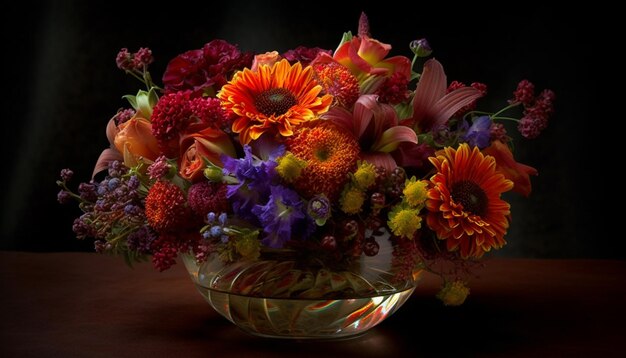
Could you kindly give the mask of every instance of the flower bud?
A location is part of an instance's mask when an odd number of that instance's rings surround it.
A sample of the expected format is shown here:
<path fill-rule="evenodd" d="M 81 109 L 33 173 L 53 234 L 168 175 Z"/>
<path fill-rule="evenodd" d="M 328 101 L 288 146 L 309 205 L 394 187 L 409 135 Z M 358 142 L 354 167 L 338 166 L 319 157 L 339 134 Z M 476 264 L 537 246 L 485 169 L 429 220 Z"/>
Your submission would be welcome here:
<path fill-rule="evenodd" d="M 315 221 L 318 226 L 323 226 L 331 215 L 331 204 L 328 198 L 323 194 L 314 197 L 310 200 L 307 206 L 307 212 Z"/>
<path fill-rule="evenodd" d="M 418 57 L 425 57 L 430 56 L 432 52 L 432 48 L 430 46 L 428 42 L 425 38 L 420 39 L 412 41 L 409 46 L 410 46 L 411 51 Z"/>
<path fill-rule="evenodd" d="M 204 170 L 204 176 L 209 180 L 213 182 L 221 182 L 223 177 L 223 173 L 221 169 L 219 167 L 213 166 L 214 167 L 209 167 L 205 169 Z"/>
<path fill-rule="evenodd" d="M 257 71 L 261 65 L 272 66 L 282 58 L 277 51 L 265 52 L 267 53 L 255 55 L 253 63 L 251 67 L 251 71 Z"/>

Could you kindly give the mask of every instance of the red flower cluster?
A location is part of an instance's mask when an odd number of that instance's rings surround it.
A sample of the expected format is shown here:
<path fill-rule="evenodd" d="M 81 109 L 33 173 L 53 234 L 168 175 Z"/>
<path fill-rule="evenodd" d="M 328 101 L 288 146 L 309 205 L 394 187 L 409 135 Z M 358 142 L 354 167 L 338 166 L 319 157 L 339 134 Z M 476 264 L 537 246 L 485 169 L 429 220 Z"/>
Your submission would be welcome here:
<path fill-rule="evenodd" d="M 555 97 L 554 91 L 549 90 L 544 90 L 537 97 L 533 105 L 525 108 L 524 115 L 520 121 L 518 129 L 523 136 L 527 138 L 535 138 L 547 127 L 548 119 L 554 111 L 553 104 Z"/>
<path fill-rule="evenodd" d="M 553 91 L 547 89 L 542 91 L 539 95 L 535 97 L 534 92 L 535 86 L 527 80 L 524 80 L 519 83 L 514 95 L 514 99 L 509 102 L 514 103 L 519 103 L 523 104 L 524 108 L 523 116 L 519 122 L 518 129 L 523 136 L 530 139 L 538 137 L 541 132 L 547 127 L 549 118 L 554 112 L 554 105 L 555 95 Z"/>
<path fill-rule="evenodd" d="M 170 61 L 163 75 L 163 81 L 166 93 L 190 90 L 195 98 L 205 94 L 214 95 L 228 80 L 234 72 L 250 66 L 253 58 L 253 54 L 240 52 L 237 47 L 223 40 L 214 40 L 204 45 L 202 49 L 187 51 Z"/>
<path fill-rule="evenodd" d="M 320 47 L 309 48 L 302 46 L 300 46 L 292 50 L 289 50 L 281 55 L 282 57 L 288 60 L 292 64 L 299 62 L 304 66 L 308 65 L 321 53 L 325 53 L 332 56 L 332 51 L 319 48 Z"/>
<path fill-rule="evenodd" d="M 126 71 L 141 71 L 147 66 L 152 63 L 154 59 L 152 55 L 152 51 L 148 48 L 140 48 L 136 53 L 130 53 L 127 48 L 122 48 L 117 55 L 116 59 L 116 63 L 119 68 Z"/>

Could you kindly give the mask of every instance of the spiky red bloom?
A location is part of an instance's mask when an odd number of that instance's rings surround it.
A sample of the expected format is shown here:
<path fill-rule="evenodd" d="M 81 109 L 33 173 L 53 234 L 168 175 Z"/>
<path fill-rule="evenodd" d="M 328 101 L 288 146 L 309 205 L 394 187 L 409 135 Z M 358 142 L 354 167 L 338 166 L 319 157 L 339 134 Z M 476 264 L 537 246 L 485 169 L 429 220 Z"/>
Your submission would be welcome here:
<path fill-rule="evenodd" d="M 330 62 L 326 63 L 319 63 L 313 66 L 314 70 L 315 70 L 317 82 L 323 87 L 325 92 L 332 95 L 334 98 L 334 102 L 342 106 L 342 107 L 351 108 L 358 98 L 360 93 L 358 80 L 349 70 L 347 67 L 335 62 Z"/>
<path fill-rule="evenodd" d="M 234 117 L 228 116 L 221 106 L 221 101 L 215 98 L 195 98 L 190 101 L 190 109 L 192 113 L 196 118 L 192 118 L 194 122 L 199 122 L 209 127 L 217 129 L 228 129 L 231 127 Z"/>
<path fill-rule="evenodd" d="M 192 115 L 190 100 L 190 91 L 178 92 L 168 94 L 160 98 L 154 109 L 151 117 L 152 129 L 152 133 L 157 140 L 160 150 L 169 157 L 176 156 L 179 136 L 182 131 L 184 131 L 189 124 L 189 120 Z"/>
<path fill-rule="evenodd" d="M 189 214 L 189 210 L 186 206 L 186 200 L 184 192 L 177 186 L 171 182 L 163 181 L 158 181 L 149 190 L 145 200 L 145 212 L 147 220 L 150 226 L 158 232 L 170 231 L 185 226 Z"/>
<path fill-rule="evenodd" d="M 194 184 L 190 187 L 188 193 L 188 202 L 191 209 L 203 219 L 209 212 L 221 213 L 230 211 L 230 207 L 226 195 L 227 189 L 225 184 L 219 183 L 213 183 L 206 181 Z"/>
<path fill-rule="evenodd" d="M 318 121 L 316 126 L 299 130 L 294 136 L 287 141 L 288 150 L 292 152 L 296 157 L 306 162 L 306 166 L 294 184 L 299 193 L 308 198 L 318 194 L 324 194 L 332 201 L 336 200 L 349 178 L 348 174 L 354 170 L 360 151 L 359 145 L 355 138 L 349 133 L 329 122 Z"/>

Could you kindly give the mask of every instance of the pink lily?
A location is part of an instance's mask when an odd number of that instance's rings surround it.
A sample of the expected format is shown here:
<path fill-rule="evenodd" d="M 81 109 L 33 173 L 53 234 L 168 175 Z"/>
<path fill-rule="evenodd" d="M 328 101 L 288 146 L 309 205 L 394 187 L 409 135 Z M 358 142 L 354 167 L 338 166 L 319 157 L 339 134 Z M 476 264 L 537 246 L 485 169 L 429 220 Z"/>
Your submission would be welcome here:
<path fill-rule="evenodd" d="M 434 59 L 430 59 L 424 64 L 424 68 L 420 79 L 417 85 L 413 101 L 413 115 L 411 119 L 404 120 L 402 124 L 410 126 L 420 133 L 426 132 L 443 125 L 460 109 L 481 97 L 482 93 L 477 89 L 470 87 L 466 87 L 458 89 L 446 94 L 447 84 L 447 80 L 443 67 L 440 62 Z"/>
<path fill-rule="evenodd" d="M 322 118 L 333 122 L 353 134 L 360 144 L 362 152 L 361 158 L 377 166 L 381 166 L 392 171 L 397 165 L 391 154 L 396 150 L 401 143 L 417 144 L 417 134 L 410 128 L 399 124 L 398 118 L 393 108 L 389 105 L 378 103 L 376 95 L 362 95 L 355 104 L 353 112 L 337 106 L 330 109 Z"/>

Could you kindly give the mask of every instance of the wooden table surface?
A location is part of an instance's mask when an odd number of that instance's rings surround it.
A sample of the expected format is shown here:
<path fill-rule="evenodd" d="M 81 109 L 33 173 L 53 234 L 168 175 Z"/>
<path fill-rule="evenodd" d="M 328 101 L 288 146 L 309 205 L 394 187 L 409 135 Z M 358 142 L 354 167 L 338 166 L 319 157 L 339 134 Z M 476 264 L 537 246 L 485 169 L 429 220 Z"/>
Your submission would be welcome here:
<path fill-rule="evenodd" d="M 0 357 L 183 357 L 366 357 L 493 356 L 520 357 L 539 356 L 624 357 L 626 334 L 626 261 L 501 259 L 485 260 L 486 267 L 479 272 L 480 277 L 471 283 L 472 294 L 462 307 L 444 307 L 434 297 L 437 281 L 428 276 L 406 304 L 393 316 L 365 335 L 351 340 L 306 342 L 264 339 L 247 335 L 213 311 L 197 292 L 181 263 L 163 274 L 153 270 L 150 264 L 141 264 L 129 269 L 120 258 L 88 253 L 38 253 L 0 252 Z"/>

